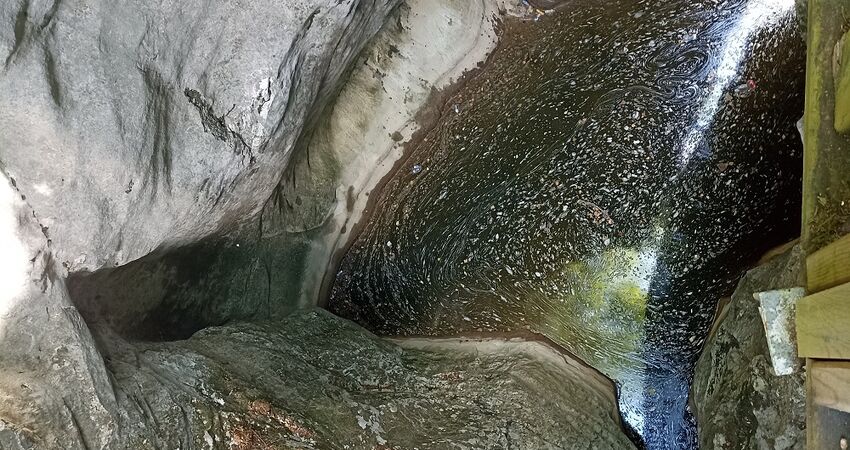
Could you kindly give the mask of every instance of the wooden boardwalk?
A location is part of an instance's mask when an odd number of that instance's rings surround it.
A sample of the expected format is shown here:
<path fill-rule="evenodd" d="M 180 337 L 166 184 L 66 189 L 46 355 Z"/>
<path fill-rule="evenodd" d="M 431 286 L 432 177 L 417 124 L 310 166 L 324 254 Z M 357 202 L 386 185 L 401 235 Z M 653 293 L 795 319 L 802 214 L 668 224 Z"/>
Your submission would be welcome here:
<path fill-rule="evenodd" d="M 807 296 L 797 303 L 797 324 L 798 356 L 806 358 L 807 392 L 807 449 L 839 449 L 841 438 L 850 439 L 850 134 L 847 129 L 847 116 L 850 106 L 850 0 L 809 0 L 807 23 L 807 66 L 804 126 L 803 220 L 801 241 L 806 254 Z"/>

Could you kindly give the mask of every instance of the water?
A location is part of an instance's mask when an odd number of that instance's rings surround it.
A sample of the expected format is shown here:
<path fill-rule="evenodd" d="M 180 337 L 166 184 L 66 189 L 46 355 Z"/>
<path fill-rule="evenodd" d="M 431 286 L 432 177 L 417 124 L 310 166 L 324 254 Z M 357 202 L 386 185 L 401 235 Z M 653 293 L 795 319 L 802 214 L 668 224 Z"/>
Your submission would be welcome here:
<path fill-rule="evenodd" d="M 569 6 L 536 22 L 506 22 L 504 38 L 488 66 L 442 105 L 442 116 L 377 196 L 373 213 L 341 263 L 328 305 L 333 312 L 355 320 L 379 334 L 457 334 L 466 331 L 506 331 L 524 328 L 543 333 L 617 381 L 622 416 L 648 448 L 695 448 L 695 429 L 686 405 L 692 371 L 720 297 L 729 294 L 746 265 L 764 250 L 796 236 L 799 228 L 801 149 L 794 125 L 802 110 L 804 46 L 796 26 L 792 0 L 643 1 L 623 0 Z M 752 79 L 757 89 L 745 99 L 734 95 L 735 87 Z"/>

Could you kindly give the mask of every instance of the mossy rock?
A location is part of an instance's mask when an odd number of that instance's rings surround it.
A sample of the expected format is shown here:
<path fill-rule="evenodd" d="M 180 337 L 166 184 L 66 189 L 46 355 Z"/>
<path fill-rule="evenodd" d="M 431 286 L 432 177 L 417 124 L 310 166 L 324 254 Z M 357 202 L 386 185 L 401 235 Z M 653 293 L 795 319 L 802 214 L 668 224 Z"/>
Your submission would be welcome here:
<path fill-rule="evenodd" d="M 835 117 L 834 126 L 836 131 L 840 133 L 845 133 L 850 132 L 850 44 L 850 32 L 846 32 L 838 41 L 835 46 L 833 57 L 833 67 L 835 87 Z"/>

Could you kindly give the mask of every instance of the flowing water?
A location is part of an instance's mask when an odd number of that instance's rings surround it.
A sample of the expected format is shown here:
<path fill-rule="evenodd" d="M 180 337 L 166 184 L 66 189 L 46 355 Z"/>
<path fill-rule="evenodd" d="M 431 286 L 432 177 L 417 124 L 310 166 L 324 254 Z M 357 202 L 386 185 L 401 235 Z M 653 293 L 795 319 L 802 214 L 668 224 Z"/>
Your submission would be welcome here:
<path fill-rule="evenodd" d="M 487 65 L 442 105 L 438 122 L 409 147 L 409 156 L 374 199 L 373 212 L 342 261 L 327 306 L 333 311 L 384 335 L 440 335 L 527 329 L 542 333 L 617 381 L 622 416 L 648 448 L 695 448 L 695 429 L 686 404 L 690 379 L 719 298 L 730 293 L 743 270 L 763 251 L 796 235 L 799 225 L 801 146 L 794 124 L 802 112 L 804 46 L 791 0 L 608 0 L 568 5 L 536 21 L 505 20 L 503 40 Z M 740 87 L 751 79 L 756 87 Z"/>

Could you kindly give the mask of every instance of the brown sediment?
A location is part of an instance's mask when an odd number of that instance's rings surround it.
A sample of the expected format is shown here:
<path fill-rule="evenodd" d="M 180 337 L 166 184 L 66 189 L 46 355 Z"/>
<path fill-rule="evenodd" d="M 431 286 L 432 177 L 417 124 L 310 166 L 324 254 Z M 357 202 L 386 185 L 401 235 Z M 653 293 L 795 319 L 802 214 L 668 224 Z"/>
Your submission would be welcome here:
<path fill-rule="evenodd" d="M 477 67 L 467 70 L 454 82 L 441 89 L 433 89 L 424 103 L 414 117 L 418 127 L 409 140 L 402 145 L 403 152 L 401 157 L 395 161 L 391 169 L 369 190 L 365 194 L 368 198 L 358 221 L 351 225 L 350 233 L 345 243 L 334 252 L 325 270 L 322 280 L 318 298 L 318 306 L 323 308 L 327 306 L 340 264 L 371 218 L 372 214 L 379 199 L 383 196 L 384 187 L 394 178 L 398 171 L 409 165 L 410 157 L 433 129 L 437 127 L 441 120 L 450 110 L 452 101 L 463 88 L 486 69 L 499 49 L 503 46 L 504 26 L 502 20 L 506 20 L 504 15 L 495 23 L 495 31 L 498 41 L 485 60 L 478 63 Z M 518 18 L 507 18 L 507 20 L 522 20 Z M 348 219 L 343 226 L 348 227 Z"/>

